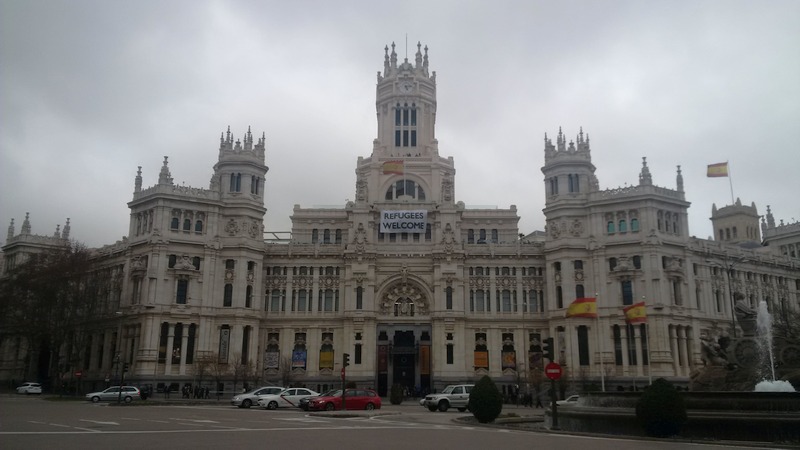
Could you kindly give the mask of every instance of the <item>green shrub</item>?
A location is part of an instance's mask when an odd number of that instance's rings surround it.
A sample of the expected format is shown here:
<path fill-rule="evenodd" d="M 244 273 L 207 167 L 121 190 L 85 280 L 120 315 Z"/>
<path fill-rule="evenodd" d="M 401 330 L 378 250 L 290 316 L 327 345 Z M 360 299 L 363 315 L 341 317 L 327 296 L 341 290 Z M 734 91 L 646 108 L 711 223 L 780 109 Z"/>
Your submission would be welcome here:
<path fill-rule="evenodd" d="M 636 405 L 636 416 L 639 423 L 644 429 L 648 436 L 659 437 L 670 437 L 678 434 L 687 420 L 686 406 L 683 398 L 671 383 L 662 378 L 658 378 L 644 392 Z"/>
<path fill-rule="evenodd" d="M 470 411 L 477 420 L 481 423 L 488 423 L 493 421 L 500 415 L 503 405 L 503 399 L 502 395 L 495 384 L 489 376 L 484 376 L 479 380 L 470 393 L 468 405 Z"/>
<path fill-rule="evenodd" d="M 395 384 L 391 386 L 390 397 L 390 403 L 394 405 L 398 405 L 402 403 L 404 396 L 405 390 L 403 386 L 399 384 Z"/>

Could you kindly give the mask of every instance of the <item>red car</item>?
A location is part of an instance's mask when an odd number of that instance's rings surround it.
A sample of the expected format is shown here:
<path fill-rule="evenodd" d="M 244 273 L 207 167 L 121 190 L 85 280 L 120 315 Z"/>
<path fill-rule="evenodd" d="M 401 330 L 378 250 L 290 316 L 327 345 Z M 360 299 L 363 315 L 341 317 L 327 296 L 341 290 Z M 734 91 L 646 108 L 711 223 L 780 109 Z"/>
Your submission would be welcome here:
<path fill-rule="evenodd" d="M 375 391 L 368 389 L 347 389 L 345 395 L 345 404 L 347 410 L 369 410 L 380 409 L 381 405 L 381 400 Z M 338 390 L 330 395 L 311 398 L 308 405 L 309 410 L 316 411 L 324 410 L 329 411 L 338 410 L 342 410 L 342 391 Z"/>

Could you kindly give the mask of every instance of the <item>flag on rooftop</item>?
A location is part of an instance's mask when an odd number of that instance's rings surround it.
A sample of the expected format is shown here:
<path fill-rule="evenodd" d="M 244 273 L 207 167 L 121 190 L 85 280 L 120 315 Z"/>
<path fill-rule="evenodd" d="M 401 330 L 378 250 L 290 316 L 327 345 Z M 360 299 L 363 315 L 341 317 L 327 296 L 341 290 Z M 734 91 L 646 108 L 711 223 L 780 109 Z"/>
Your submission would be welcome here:
<path fill-rule="evenodd" d="M 645 323 L 647 320 L 646 313 L 646 309 L 645 302 L 641 302 L 628 306 L 623 309 L 627 323 L 632 324 Z"/>
<path fill-rule="evenodd" d="M 591 318 L 597 318 L 598 316 L 597 311 L 596 298 L 578 298 L 570 304 L 566 312 L 566 318 L 576 317 Z"/>
<path fill-rule="evenodd" d="M 383 163 L 383 174 L 400 174 L 400 175 L 404 174 L 404 162 L 401 160 L 393 160 L 391 161 L 387 161 Z"/>
<path fill-rule="evenodd" d="M 728 161 L 723 163 L 719 163 L 713 164 L 708 165 L 707 172 L 707 177 L 728 177 Z"/>

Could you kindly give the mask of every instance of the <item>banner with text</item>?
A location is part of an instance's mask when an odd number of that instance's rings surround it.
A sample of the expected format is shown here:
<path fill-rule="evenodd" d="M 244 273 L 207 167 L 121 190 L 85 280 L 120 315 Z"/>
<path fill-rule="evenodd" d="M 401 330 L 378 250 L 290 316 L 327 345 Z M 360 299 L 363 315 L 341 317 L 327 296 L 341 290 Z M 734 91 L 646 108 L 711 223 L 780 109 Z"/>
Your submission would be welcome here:
<path fill-rule="evenodd" d="M 381 212 L 380 229 L 380 233 L 425 233 L 427 222 L 427 210 L 391 210 Z"/>

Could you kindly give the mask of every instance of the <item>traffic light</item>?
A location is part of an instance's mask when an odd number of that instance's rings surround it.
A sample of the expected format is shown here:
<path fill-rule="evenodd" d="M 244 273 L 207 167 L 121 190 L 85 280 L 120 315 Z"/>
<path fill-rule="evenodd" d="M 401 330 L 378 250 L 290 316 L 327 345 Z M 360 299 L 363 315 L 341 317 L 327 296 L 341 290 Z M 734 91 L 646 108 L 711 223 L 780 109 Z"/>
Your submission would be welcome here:
<path fill-rule="evenodd" d="M 552 362 L 554 359 L 554 341 L 552 337 L 544 339 L 543 344 L 543 358 L 547 359 Z"/>
<path fill-rule="evenodd" d="M 129 362 L 128 364 L 127 362 L 123 364 L 123 372 L 128 372 L 129 370 Z"/>
<path fill-rule="evenodd" d="M 350 354 L 348 353 L 343 353 L 343 367 L 346 367 L 350 365 Z"/>

